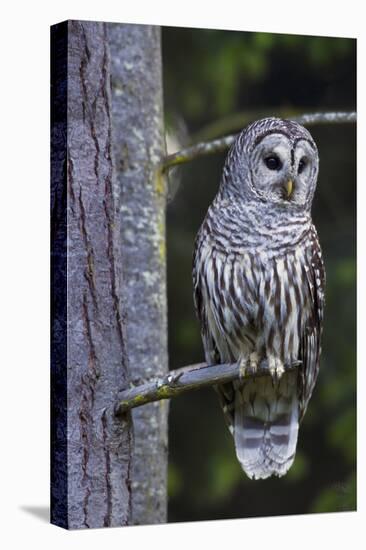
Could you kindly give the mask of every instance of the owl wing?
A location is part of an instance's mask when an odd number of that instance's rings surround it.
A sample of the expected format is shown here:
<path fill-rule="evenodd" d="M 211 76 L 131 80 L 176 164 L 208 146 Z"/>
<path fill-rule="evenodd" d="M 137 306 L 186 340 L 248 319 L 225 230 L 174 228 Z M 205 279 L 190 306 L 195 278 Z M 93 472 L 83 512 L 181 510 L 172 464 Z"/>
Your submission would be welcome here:
<path fill-rule="evenodd" d="M 325 291 L 325 270 L 317 234 L 314 225 L 311 231 L 311 239 L 312 243 L 307 255 L 307 265 L 304 270 L 305 274 L 305 279 L 311 300 L 310 307 L 310 314 L 305 325 L 302 335 L 300 347 L 300 358 L 302 364 L 299 370 L 299 396 L 300 418 L 304 416 L 306 409 L 314 388 L 319 369 L 319 364 L 321 349 L 321 341 L 323 314 L 325 302 L 324 289 Z"/>
<path fill-rule="evenodd" d="M 196 314 L 200 323 L 201 335 L 205 353 L 206 362 L 209 364 L 220 364 L 220 355 L 215 342 L 213 335 L 210 331 L 208 317 L 209 313 L 206 309 L 202 293 L 203 284 L 200 280 L 200 265 L 201 257 L 199 253 L 201 243 L 200 234 L 199 232 L 195 243 L 193 257 L 193 268 L 192 272 L 193 280 L 193 295 Z"/>
<path fill-rule="evenodd" d="M 220 363 L 220 355 L 218 350 L 213 336 L 210 330 L 208 320 L 208 313 L 205 307 L 201 289 L 201 286 L 199 285 L 198 278 L 196 280 L 194 272 L 194 301 L 196 312 L 198 318 L 200 323 L 201 333 L 205 354 L 206 362 L 211 365 Z"/>
<path fill-rule="evenodd" d="M 192 273 L 194 290 L 193 295 L 196 314 L 199 321 L 206 361 L 208 365 L 220 364 L 233 361 L 229 348 L 222 334 L 218 332 L 216 324 L 213 319 L 213 315 L 208 302 L 203 295 L 203 288 L 207 287 L 202 279 L 204 277 L 201 262 L 203 261 L 201 251 L 202 242 L 200 232 L 197 237 L 194 249 L 193 258 L 193 268 Z M 220 404 L 223 410 L 226 423 L 232 434 L 233 432 L 234 419 L 235 393 L 232 383 L 227 383 L 214 386 L 219 398 Z M 227 350 L 222 357 L 218 344 L 220 345 L 221 350 Z"/>

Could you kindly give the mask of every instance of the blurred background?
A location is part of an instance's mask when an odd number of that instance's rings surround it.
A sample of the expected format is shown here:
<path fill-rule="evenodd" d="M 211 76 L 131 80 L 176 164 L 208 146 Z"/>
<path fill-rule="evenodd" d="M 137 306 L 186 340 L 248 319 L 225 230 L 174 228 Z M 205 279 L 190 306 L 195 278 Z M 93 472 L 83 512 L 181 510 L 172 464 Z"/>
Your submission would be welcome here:
<path fill-rule="evenodd" d="M 356 506 L 356 175 L 355 167 L 356 125 L 340 125 L 312 126 L 310 130 L 319 148 L 320 174 L 313 209 L 313 216 L 321 240 L 327 273 L 326 305 L 322 360 L 318 382 L 300 430 L 296 460 L 287 477 L 252 482 L 243 473 L 236 458 L 232 438 L 227 429 L 214 391 L 209 389 L 174 398 L 170 404 L 169 439 L 169 522 L 354 510 Z M 187 145 L 238 131 L 251 121 L 266 115 L 288 116 L 309 111 L 356 110 L 356 40 L 165 27 L 163 31 L 164 96 L 169 152 L 173 152 Z M 169 338 L 170 368 L 176 368 L 204 360 L 199 328 L 193 306 L 191 273 L 192 253 L 195 236 L 218 187 L 225 154 L 200 158 L 170 172 L 170 194 L 167 215 Z"/>

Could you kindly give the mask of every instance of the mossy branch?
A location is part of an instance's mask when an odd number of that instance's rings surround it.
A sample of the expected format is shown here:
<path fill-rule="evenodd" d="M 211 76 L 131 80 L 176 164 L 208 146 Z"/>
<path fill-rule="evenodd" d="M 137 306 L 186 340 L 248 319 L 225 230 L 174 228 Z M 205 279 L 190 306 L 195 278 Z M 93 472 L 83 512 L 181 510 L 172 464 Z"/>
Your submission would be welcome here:
<path fill-rule="evenodd" d="M 203 156 L 223 152 L 229 148 L 237 136 L 237 134 L 232 134 L 227 136 L 206 142 L 202 142 L 194 145 L 170 155 L 166 156 L 162 164 L 163 171 L 175 166 L 186 163 Z M 356 112 L 328 112 L 324 113 L 309 113 L 291 117 L 291 120 L 297 121 L 305 126 L 319 125 L 324 124 L 337 124 L 352 123 L 356 122 Z"/>
<path fill-rule="evenodd" d="M 181 368 L 170 372 L 165 376 L 122 391 L 119 396 L 119 401 L 115 407 L 115 414 L 118 416 L 133 408 L 141 406 L 152 402 L 177 396 L 187 392 L 218 384 L 226 383 L 240 378 L 244 380 L 246 379 L 266 376 L 270 376 L 267 362 L 263 361 L 259 370 L 255 373 L 247 373 L 241 377 L 239 363 L 232 364 L 210 365 L 206 363 L 200 363 Z M 299 360 L 291 364 L 286 366 L 286 371 L 293 370 L 297 368 L 301 363 Z"/>

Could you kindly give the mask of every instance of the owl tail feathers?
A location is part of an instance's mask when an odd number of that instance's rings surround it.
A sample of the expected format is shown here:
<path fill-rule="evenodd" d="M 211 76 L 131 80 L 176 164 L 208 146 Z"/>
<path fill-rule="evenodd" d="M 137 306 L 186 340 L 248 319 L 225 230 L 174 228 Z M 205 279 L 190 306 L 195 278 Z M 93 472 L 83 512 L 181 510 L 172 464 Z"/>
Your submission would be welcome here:
<path fill-rule="evenodd" d="M 259 408 L 256 402 L 253 408 L 248 402 L 243 404 L 240 399 L 236 399 L 235 408 L 234 437 L 237 457 L 245 473 L 252 479 L 265 479 L 273 475 L 280 477 L 286 474 L 293 463 L 295 457 L 298 433 L 298 405 L 297 398 L 295 395 L 289 406 L 289 410 L 277 414 L 270 410 L 268 419 L 264 421 L 262 415 L 253 417 L 253 409 Z"/>

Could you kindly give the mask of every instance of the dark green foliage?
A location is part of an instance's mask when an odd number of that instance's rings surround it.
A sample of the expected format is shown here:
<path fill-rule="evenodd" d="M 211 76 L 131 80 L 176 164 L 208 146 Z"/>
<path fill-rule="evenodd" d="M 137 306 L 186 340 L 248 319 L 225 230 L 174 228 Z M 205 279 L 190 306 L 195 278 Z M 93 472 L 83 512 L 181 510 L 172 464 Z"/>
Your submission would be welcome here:
<path fill-rule="evenodd" d="M 356 234 L 355 127 L 336 125 L 311 128 L 320 152 L 320 177 L 313 212 L 322 245 L 327 271 L 327 300 L 321 369 L 317 385 L 301 428 L 296 461 L 286 478 L 254 482 L 246 478 L 236 459 L 232 439 L 227 430 L 214 392 L 210 389 L 172 399 L 170 411 L 169 521 L 176 521 L 346 510 L 355 510 L 356 501 Z M 191 138 L 205 126 L 243 111 L 257 119 L 260 111 L 276 115 L 280 109 L 309 111 L 320 110 L 355 110 L 355 41 L 346 39 L 167 28 L 163 30 L 164 77 L 166 116 L 168 122 L 183 118 Z M 170 364 L 173 368 L 204 360 L 199 328 L 193 309 L 191 274 L 191 259 L 194 237 L 218 186 L 224 154 L 194 161 L 177 169 L 181 179 L 178 191 L 168 207 L 168 275 Z"/>
<path fill-rule="evenodd" d="M 196 29 L 165 28 L 163 32 L 164 48 L 164 74 L 165 102 L 168 113 L 176 112 L 182 115 L 193 129 L 239 109 L 258 108 L 262 106 L 286 107 L 290 106 L 335 108 L 350 107 L 355 95 L 355 40 L 260 33 L 246 33 Z"/>

